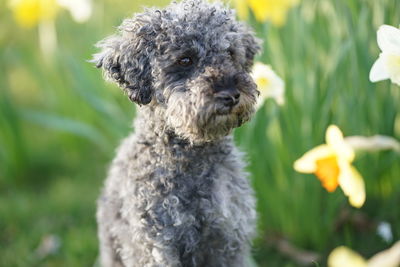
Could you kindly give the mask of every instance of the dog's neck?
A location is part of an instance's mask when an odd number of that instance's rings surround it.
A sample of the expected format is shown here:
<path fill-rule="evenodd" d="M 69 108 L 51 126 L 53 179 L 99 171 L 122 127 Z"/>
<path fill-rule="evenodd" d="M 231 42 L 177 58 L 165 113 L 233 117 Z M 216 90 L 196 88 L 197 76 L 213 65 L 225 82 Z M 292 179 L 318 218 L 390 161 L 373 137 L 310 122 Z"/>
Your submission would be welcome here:
<path fill-rule="evenodd" d="M 158 116 L 154 114 L 154 110 L 148 107 L 142 107 L 138 109 L 134 124 L 135 135 L 139 136 L 138 140 L 143 143 L 150 144 L 171 152 L 185 154 L 190 153 L 192 157 L 196 154 L 203 156 L 210 154 L 215 154 L 217 150 L 222 155 L 227 155 L 232 151 L 233 141 L 231 135 L 225 136 L 221 138 L 207 142 L 194 143 L 175 134 L 174 131 L 165 127 L 166 123 L 162 116 Z"/>

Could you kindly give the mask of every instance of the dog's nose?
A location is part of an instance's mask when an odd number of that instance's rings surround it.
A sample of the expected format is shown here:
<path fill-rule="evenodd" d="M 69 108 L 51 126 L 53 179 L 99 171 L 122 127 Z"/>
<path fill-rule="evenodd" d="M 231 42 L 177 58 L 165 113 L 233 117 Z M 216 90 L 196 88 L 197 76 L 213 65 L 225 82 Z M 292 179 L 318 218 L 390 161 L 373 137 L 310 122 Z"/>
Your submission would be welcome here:
<path fill-rule="evenodd" d="M 217 100 L 226 106 L 232 107 L 239 103 L 240 94 L 238 90 L 234 89 L 235 90 L 226 90 L 218 92 L 215 97 L 216 97 Z"/>

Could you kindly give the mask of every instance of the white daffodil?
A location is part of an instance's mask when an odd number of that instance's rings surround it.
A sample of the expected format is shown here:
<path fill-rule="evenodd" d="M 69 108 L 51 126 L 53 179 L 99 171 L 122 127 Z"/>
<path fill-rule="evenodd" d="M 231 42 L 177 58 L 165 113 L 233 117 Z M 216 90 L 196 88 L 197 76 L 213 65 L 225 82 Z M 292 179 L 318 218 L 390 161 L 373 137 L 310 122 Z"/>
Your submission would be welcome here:
<path fill-rule="evenodd" d="M 70 13 L 72 17 L 76 22 L 81 23 L 86 22 L 90 17 L 92 13 L 92 1 L 90 0 L 57 0 L 57 3 L 61 6 L 70 11 Z"/>
<path fill-rule="evenodd" d="M 400 29 L 392 26 L 386 25 L 382 25 L 377 32 L 377 39 L 378 45 L 382 52 L 380 53 L 379 57 L 373 65 L 371 69 L 369 78 L 371 82 L 375 82 L 391 78 L 390 81 L 400 86 Z"/>
<path fill-rule="evenodd" d="M 337 248 L 332 251 L 328 258 L 328 267 L 398 267 L 400 262 L 400 241 L 397 241 L 392 247 L 388 249 L 378 253 L 368 260 L 364 259 L 361 255 L 346 247 L 342 246 Z"/>
<path fill-rule="evenodd" d="M 329 192 L 334 192 L 339 185 L 345 194 L 349 199 L 351 205 L 358 208 L 364 204 L 365 200 L 365 185 L 362 177 L 355 168 L 351 164 L 355 158 L 355 154 L 352 148 L 344 141 L 343 134 L 337 126 L 331 124 L 326 131 L 326 144 L 319 145 L 306 153 L 294 163 L 294 169 L 299 172 L 304 173 L 314 173 L 321 182 L 323 187 Z"/>
<path fill-rule="evenodd" d="M 257 85 L 257 89 L 260 91 L 260 95 L 258 99 L 257 105 L 259 108 L 263 104 L 265 99 L 269 98 L 273 98 L 280 105 L 284 104 L 284 81 L 274 72 L 270 66 L 259 62 L 254 64 L 252 71 L 252 77 Z"/>

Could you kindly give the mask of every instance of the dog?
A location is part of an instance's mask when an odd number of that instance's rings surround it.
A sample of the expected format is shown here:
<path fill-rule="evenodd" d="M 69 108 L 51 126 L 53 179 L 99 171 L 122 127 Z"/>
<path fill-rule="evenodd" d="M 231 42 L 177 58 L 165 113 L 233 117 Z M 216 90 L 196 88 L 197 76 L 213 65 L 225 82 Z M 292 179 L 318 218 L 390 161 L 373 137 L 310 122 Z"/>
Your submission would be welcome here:
<path fill-rule="evenodd" d="M 235 19 L 235 13 L 220 3 L 210 3 L 200 0 L 185 0 L 179 3 L 172 3 L 164 9 L 150 8 L 123 21 L 116 34 L 98 42 L 99 53 L 95 54 L 92 61 L 102 70 L 106 79 L 119 85 L 131 101 L 139 104 L 134 124 L 134 132 L 122 142 L 112 163 L 98 205 L 97 216 L 100 245 L 100 261 L 102 266 L 244 266 L 250 254 L 251 241 L 256 231 L 255 197 L 244 168 L 243 156 L 234 145 L 231 131 L 251 119 L 259 92 L 249 73 L 252 66 L 254 57 L 260 48 L 259 42 L 249 27 Z"/>

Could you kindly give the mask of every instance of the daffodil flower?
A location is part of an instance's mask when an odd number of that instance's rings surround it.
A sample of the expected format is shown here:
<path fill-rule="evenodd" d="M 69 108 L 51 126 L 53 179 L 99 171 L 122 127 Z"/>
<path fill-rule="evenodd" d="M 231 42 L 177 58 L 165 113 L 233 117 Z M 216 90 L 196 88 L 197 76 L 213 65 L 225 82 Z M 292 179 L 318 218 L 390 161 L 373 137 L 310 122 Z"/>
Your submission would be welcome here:
<path fill-rule="evenodd" d="M 294 163 L 294 169 L 299 172 L 304 173 L 314 173 L 321 182 L 323 187 L 329 192 L 334 192 L 339 185 L 344 193 L 349 199 L 351 205 L 358 208 L 364 204 L 365 200 L 365 187 L 363 179 L 357 170 L 351 164 L 355 158 L 355 154 L 353 150 L 345 141 L 342 133 L 338 127 L 334 125 L 328 127 L 326 134 L 326 144 L 319 145 L 306 153 Z"/>
<path fill-rule="evenodd" d="M 243 20 L 247 20 L 249 12 L 248 11 L 248 7 L 247 0 L 234 0 L 234 6 L 236 10 L 238 17 Z"/>
<path fill-rule="evenodd" d="M 390 78 L 391 82 L 400 85 L 400 29 L 387 25 L 382 25 L 377 32 L 377 39 L 378 45 L 382 52 L 380 53 L 379 57 L 373 65 L 371 69 L 369 78 L 371 82 L 375 82 L 388 79 Z"/>
<path fill-rule="evenodd" d="M 9 4 L 10 7 L 13 12 L 15 18 L 18 23 L 23 27 L 32 27 L 44 21 L 53 21 L 56 16 L 57 12 L 59 8 L 55 0 L 11 0 Z"/>
<path fill-rule="evenodd" d="M 258 99 L 257 105 L 259 108 L 263 104 L 265 99 L 269 98 L 273 98 L 280 105 L 284 104 L 284 81 L 274 72 L 270 66 L 259 62 L 258 62 L 253 65 L 252 75 L 251 73 L 253 79 L 257 85 L 258 90 L 260 91 L 260 95 Z"/>
<path fill-rule="evenodd" d="M 388 150 L 392 150 L 400 154 L 400 142 L 394 138 L 389 136 L 379 135 L 369 137 L 359 136 L 349 136 L 344 138 L 346 143 L 350 146 L 357 151 L 369 151 L 374 152 L 372 151 Z"/>
<path fill-rule="evenodd" d="M 347 247 L 343 246 L 337 248 L 332 251 L 328 258 L 328 267 L 398 267 L 400 262 L 400 241 L 398 241 L 390 248 L 379 253 L 378 253 L 368 260 L 365 259 L 360 255 Z"/>
<path fill-rule="evenodd" d="M 54 53 L 57 46 L 57 37 L 55 23 L 55 18 L 61 6 L 69 10 L 73 18 L 77 22 L 84 22 L 89 19 L 92 11 L 92 7 L 91 0 L 10 0 L 9 5 L 18 24 L 19 24 L 23 27 L 32 27 L 38 25 L 39 41 L 42 53 L 47 56 L 43 59 L 48 60 Z"/>
<path fill-rule="evenodd" d="M 260 22 L 271 21 L 274 25 L 278 26 L 282 26 L 285 22 L 287 13 L 290 8 L 298 3 L 298 0 L 247 0 L 249 6 L 254 14 L 256 19 Z"/>

